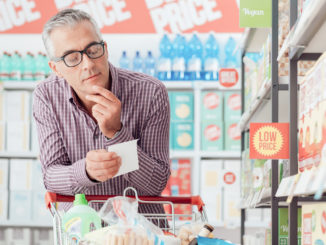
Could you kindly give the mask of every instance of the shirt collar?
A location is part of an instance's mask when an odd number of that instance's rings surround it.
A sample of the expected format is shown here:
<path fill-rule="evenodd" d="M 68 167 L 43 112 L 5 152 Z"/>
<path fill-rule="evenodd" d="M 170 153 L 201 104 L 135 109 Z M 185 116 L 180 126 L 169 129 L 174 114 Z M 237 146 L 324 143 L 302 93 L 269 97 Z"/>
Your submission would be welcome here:
<path fill-rule="evenodd" d="M 121 94 L 120 85 L 118 81 L 118 71 L 116 67 L 114 66 L 109 62 L 108 61 L 109 67 L 109 81 L 111 81 L 110 88 L 109 88 L 112 93 L 120 100 L 121 100 Z M 77 106 L 81 106 L 79 100 L 77 99 L 77 95 L 73 89 L 65 80 L 65 81 L 68 86 L 68 91 L 67 89 L 68 94 L 68 98 L 69 102 L 76 105 Z"/>

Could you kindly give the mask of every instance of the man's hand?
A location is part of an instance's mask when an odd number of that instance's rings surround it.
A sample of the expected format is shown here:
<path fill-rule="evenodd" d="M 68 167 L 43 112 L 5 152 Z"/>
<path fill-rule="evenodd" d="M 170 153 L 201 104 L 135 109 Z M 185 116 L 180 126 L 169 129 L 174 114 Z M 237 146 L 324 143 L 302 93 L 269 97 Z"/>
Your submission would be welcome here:
<path fill-rule="evenodd" d="M 111 138 L 115 135 L 115 133 L 121 129 L 121 102 L 113 93 L 106 89 L 98 86 L 93 86 L 92 94 L 86 96 L 86 100 L 87 99 L 96 103 L 92 108 L 92 113 L 93 117 L 98 121 L 99 127 L 101 131 L 106 137 Z"/>
<path fill-rule="evenodd" d="M 96 180 L 102 182 L 103 182 L 111 178 L 117 174 L 121 165 L 121 158 L 118 156 L 113 152 L 109 152 L 103 149 L 99 150 L 97 150 L 89 151 L 86 156 L 86 171 L 88 175 L 92 180 Z"/>

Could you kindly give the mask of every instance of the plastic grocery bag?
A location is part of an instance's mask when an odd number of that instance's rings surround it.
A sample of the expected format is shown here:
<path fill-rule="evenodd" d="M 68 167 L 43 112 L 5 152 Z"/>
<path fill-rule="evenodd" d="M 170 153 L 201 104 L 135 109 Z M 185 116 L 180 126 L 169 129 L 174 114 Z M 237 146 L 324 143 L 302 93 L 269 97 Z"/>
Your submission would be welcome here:
<path fill-rule="evenodd" d="M 155 226 L 152 222 L 148 221 L 144 216 L 138 213 L 138 202 L 134 199 L 126 197 L 119 196 L 117 197 L 111 198 L 107 200 L 98 213 L 101 218 L 110 225 L 117 225 L 123 227 L 143 227 L 149 234 L 152 233 L 156 235 L 163 235 L 163 231 L 159 227 Z"/>
<path fill-rule="evenodd" d="M 161 244 L 163 234 L 162 230 L 137 212 L 138 208 L 138 203 L 135 199 L 119 196 L 107 200 L 98 213 L 99 215 L 109 226 L 103 228 L 89 233 L 85 236 L 88 243 L 84 244 L 100 245 L 104 244 L 117 245 L 124 245 L 145 244 L 152 245 Z"/>

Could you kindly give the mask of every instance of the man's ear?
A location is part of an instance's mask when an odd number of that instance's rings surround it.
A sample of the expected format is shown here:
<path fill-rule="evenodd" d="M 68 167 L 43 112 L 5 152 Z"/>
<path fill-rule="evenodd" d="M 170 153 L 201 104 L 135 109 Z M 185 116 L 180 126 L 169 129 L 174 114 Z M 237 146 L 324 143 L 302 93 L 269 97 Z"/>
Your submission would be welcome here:
<path fill-rule="evenodd" d="M 58 70 L 56 64 L 56 62 L 50 60 L 49 62 L 48 60 L 48 64 L 51 69 L 57 76 L 62 78 L 63 77 L 62 75 Z"/>

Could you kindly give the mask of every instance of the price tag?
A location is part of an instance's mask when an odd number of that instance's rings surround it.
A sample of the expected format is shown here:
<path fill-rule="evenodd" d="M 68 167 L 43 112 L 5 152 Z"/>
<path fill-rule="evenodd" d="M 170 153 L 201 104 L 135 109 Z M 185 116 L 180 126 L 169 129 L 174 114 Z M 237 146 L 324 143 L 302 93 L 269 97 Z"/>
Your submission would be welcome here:
<path fill-rule="evenodd" d="M 224 68 L 220 70 L 219 76 L 220 84 L 224 87 L 231 88 L 229 87 L 234 87 L 239 81 L 239 75 L 237 70 L 232 68 Z"/>

